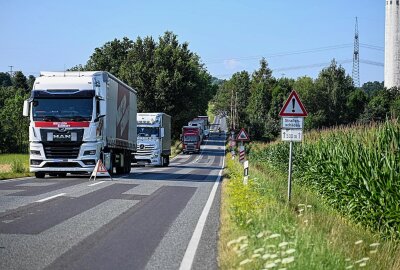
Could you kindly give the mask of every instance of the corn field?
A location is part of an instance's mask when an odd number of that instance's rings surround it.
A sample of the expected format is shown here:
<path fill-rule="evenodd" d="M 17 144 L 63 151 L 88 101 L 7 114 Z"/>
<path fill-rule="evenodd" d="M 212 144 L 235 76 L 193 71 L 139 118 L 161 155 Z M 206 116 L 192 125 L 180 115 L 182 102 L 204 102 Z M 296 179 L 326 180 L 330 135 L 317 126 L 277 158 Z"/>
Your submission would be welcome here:
<path fill-rule="evenodd" d="M 388 121 L 384 123 L 367 126 L 355 126 L 331 130 L 315 131 L 306 135 L 303 143 L 294 144 L 293 169 L 294 183 L 310 186 L 320 194 L 324 200 L 357 223 L 361 224 L 374 231 L 378 231 L 387 237 L 400 238 L 400 125 L 398 121 Z M 288 143 L 281 142 L 267 145 L 259 145 L 253 144 L 250 153 L 250 159 L 266 162 L 282 170 L 287 170 L 289 150 Z"/>

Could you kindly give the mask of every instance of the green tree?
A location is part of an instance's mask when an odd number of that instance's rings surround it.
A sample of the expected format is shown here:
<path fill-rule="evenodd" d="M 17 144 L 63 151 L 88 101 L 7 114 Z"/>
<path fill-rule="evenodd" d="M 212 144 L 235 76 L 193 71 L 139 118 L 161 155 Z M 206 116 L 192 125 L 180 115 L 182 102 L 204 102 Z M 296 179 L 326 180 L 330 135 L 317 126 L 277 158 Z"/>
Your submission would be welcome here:
<path fill-rule="evenodd" d="M 364 123 L 367 123 L 371 121 L 383 121 L 388 117 L 390 117 L 390 108 L 392 97 L 390 92 L 385 89 L 383 89 L 375 92 L 374 96 L 370 99 L 367 105 L 366 105 L 364 113 L 360 116 L 360 121 Z"/>
<path fill-rule="evenodd" d="M 305 124 L 304 122 L 305 129 L 309 130 L 317 127 L 323 126 L 326 121 L 327 116 L 325 110 L 325 104 L 327 104 L 327 100 L 324 100 L 326 97 L 321 88 L 317 88 L 312 78 L 305 76 L 297 79 L 294 84 L 294 88 L 298 93 L 301 100 L 304 105 L 308 115 L 305 119 Z"/>
<path fill-rule="evenodd" d="M 22 116 L 23 102 L 29 95 L 22 89 L 9 88 L 8 90 L 13 93 L 8 98 L 4 100 L 4 104 L 0 110 L 0 115 L 1 119 L 7 119 L 7 121 L 3 121 L 0 127 L 0 152 L 4 153 L 23 152 L 27 152 L 28 142 L 28 125 L 29 127 L 28 119 Z"/>
<path fill-rule="evenodd" d="M 242 71 L 234 74 L 230 80 L 230 85 L 232 92 L 234 103 L 237 111 L 236 128 L 248 126 L 248 117 L 246 111 L 250 94 L 250 74 L 246 71 Z"/>
<path fill-rule="evenodd" d="M 366 93 L 361 89 L 358 88 L 349 94 L 346 106 L 347 106 L 347 122 L 350 123 L 357 121 L 360 116 L 364 111 L 368 101 L 368 97 Z"/>
<path fill-rule="evenodd" d="M 370 96 L 374 95 L 377 91 L 385 89 L 384 88 L 384 82 L 381 82 L 376 81 L 372 82 L 367 82 L 362 85 L 361 89 L 369 96 Z"/>
<path fill-rule="evenodd" d="M 115 39 L 112 41 L 108 42 L 100 48 L 95 48 L 94 53 L 90 57 L 87 63 L 84 68 L 84 70 L 103 71 L 107 71 L 118 77 L 120 77 L 119 71 L 121 66 L 126 59 L 128 52 L 132 47 L 133 43 L 129 38 L 125 37 L 121 40 Z M 79 68 L 79 66 L 76 66 L 72 69 Z"/>
<path fill-rule="evenodd" d="M 3 87 L 12 86 L 12 82 L 10 74 L 5 72 L 0 72 L 0 87 Z"/>
<path fill-rule="evenodd" d="M 335 60 L 333 60 L 330 66 L 322 70 L 315 82 L 320 101 L 322 107 L 318 108 L 325 114 L 327 120 L 324 125 L 328 126 L 344 124 L 348 123 L 346 108 L 348 97 L 354 90 L 352 79 L 348 74 L 347 76 L 344 69 L 342 66 L 338 66 Z"/>
<path fill-rule="evenodd" d="M 181 127 L 194 117 L 200 114 L 205 114 L 209 101 L 215 93 L 216 87 L 212 85 L 212 78 L 207 72 L 201 63 L 199 57 L 194 53 L 189 50 L 188 43 L 180 44 L 176 35 L 171 32 L 167 32 L 159 38 L 157 43 L 150 36 L 143 39 L 139 37 L 133 44 L 127 55 L 126 59 L 121 66 L 120 71 L 121 78 L 138 91 L 138 110 L 142 112 L 160 111 L 170 114 L 173 119 L 173 131 L 176 136 L 179 132 Z"/>
<path fill-rule="evenodd" d="M 251 84 L 250 89 L 250 97 L 248 102 L 247 111 L 249 122 L 248 130 L 255 139 L 260 139 L 266 136 L 265 125 L 268 120 L 268 113 L 270 109 L 271 103 L 272 89 L 275 83 L 275 80 L 272 76 L 272 70 L 268 66 L 267 62 L 263 57 L 260 62 L 260 68 L 252 74 Z"/>
<path fill-rule="evenodd" d="M 30 90 L 33 89 L 34 82 L 36 78 L 35 76 L 31 75 L 30 74 L 27 81 L 28 85 L 28 89 Z"/>
<path fill-rule="evenodd" d="M 26 77 L 21 71 L 17 71 L 16 73 L 15 71 L 13 78 L 12 77 L 13 85 L 14 87 L 18 89 L 23 89 L 27 91 L 28 90 L 29 90 L 28 82 Z"/>
<path fill-rule="evenodd" d="M 264 137 L 268 140 L 272 140 L 276 138 L 279 134 L 281 127 L 279 113 L 290 93 L 293 89 L 294 81 L 295 80 L 286 78 L 282 78 L 277 81 L 277 83 L 272 90 L 272 96 L 270 109 L 268 113 L 268 119 L 265 125 L 265 132 Z"/>
<path fill-rule="evenodd" d="M 220 114 L 229 114 L 230 112 L 232 91 L 230 85 L 230 81 L 225 81 L 220 85 L 219 85 L 218 89 L 212 101 L 213 105 L 213 113 L 217 115 Z"/>

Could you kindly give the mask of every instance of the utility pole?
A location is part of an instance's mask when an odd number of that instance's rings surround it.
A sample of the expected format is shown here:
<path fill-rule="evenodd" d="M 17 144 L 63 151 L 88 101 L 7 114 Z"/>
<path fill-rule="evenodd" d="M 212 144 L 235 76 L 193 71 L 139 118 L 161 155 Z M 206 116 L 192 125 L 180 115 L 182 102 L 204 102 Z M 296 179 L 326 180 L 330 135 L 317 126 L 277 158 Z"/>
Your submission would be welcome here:
<path fill-rule="evenodd" d="M 234 123 L 233 106 L 233 88 L 231 91 L 231 101 L 230 120 L 231 130 L 233 130 Z"/>
<path fill-rule="evenodd" d="M 9 74 L 10 72 L 10 77 L 13 77 L 13 66 L 12 65 L 8 66 L 10 67 L 10 71 Z"/>
<path fill-rule="evenodd" d="M 238 94 L 236 91 L 235 95 L 236 93 L 235 104 L 235 124 L 234 128 L 236 129 L 236 123 L 238 127 L 239 126 L 239 122 L 238 111 L 237 106 L 238 98 Z"/>
<path fill-rule="evenodd" d="M 354 42 L 353 62 L 353 65 L 352 76 L 354 84 L 356 87 L 360 87 L 359 65 L 359 42 L 358 23 L 358 18 L 356 17 L 355 33 Z"/>

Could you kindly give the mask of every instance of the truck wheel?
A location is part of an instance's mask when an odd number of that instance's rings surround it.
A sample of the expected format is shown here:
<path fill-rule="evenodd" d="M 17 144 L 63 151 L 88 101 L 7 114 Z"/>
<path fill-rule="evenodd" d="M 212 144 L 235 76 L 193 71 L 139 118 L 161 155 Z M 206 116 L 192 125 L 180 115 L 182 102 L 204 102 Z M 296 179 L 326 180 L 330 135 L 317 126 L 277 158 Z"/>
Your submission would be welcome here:
<path fill-rule="evenodd" d="M 129 174 L 131 170 L 131 153 L 129 152 L 127 152 L 125 156 L 125 163 L 124 161 L 125 169 L 125 173 Z"/>
<path fill-rule="evenodd" d="M 163 166 L 166 167 L 169 165 L 169 156 L 165 156 L 164 158 L 163 156 L 164 162 Z"/>
<path fill-rule="evenodd" d="M 38 178 L 44 178 L 45 177 L 45 173 L 41 172 L 35 172 L 35 177 Z"/>
<path fill-rule="evenodd" d="M 125 172 L 125 168 L 123 167 L 116 167 L 116 173 L 119 174 L 124 174 Z"/>
<path fill-rule="evenodd" d="M 161 156 L 160 163 L 161 164 L 157 166 L 161 167 L 164 167 L 165 162 L 164 157 L 165 156 Z"/>

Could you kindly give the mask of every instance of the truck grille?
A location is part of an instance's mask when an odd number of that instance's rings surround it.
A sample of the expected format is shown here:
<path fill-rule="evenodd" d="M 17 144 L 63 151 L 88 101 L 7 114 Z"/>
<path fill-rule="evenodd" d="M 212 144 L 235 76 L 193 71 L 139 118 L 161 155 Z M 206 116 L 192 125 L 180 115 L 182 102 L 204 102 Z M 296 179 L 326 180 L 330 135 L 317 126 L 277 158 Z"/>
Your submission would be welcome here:
<path fill-rule="evenodd" d="M 142 156 L 151 155 L 152 152 L 150 151 L 140 150 L 136 150 L 138 151 L 134 154 L 137 156 Z"/>
<path fill-rule="evenodd" d="M 151 150 L 155 149 L 154 145 L 148 145 L 141 144 L 137 145 L 137 151 L 135 155 L 140 156 L 142 156 L 151 155 L 152 151 Z"/>
<path fill-rule="evenodd" d="M 74 159 L 78 157 L 81 143 L 73 143 L 51 144 L 47 143 L 43 145 L 46 158 L 59 158 L 70 159 Z"/>
<path fill-rule="evenodd" d="M 186 149 L 189 150 L 195 150 L 195 145 L 193 144 L 187 144 Z"/>

